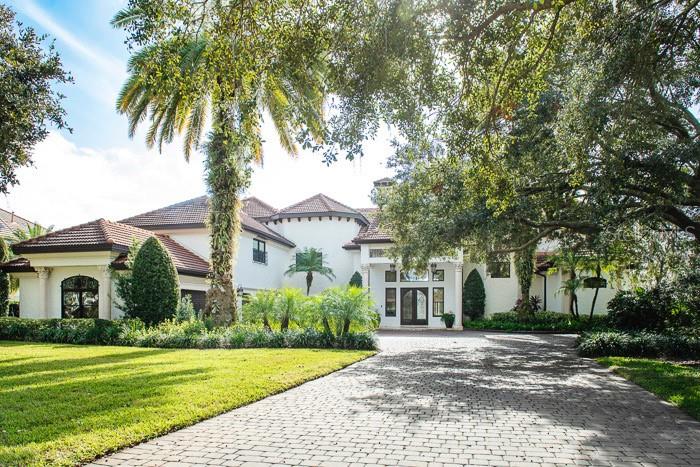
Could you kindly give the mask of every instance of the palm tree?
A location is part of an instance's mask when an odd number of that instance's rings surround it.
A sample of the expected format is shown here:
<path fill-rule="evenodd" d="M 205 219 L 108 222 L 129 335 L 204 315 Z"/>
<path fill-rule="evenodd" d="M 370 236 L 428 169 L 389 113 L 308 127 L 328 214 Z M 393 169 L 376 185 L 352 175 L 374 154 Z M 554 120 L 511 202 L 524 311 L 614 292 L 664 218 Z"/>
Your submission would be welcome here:
<path fill-rule="evenodd" d="M 305 248 L 296 254 L 296 261 L 290 265 L 284 275 L 291 276 L 297 273 L 306 273 L 306 283 L 307 287 L 306 294 L 309 295 L 311 286 L 314 278 L 313 274 L 317 273 L 331 280 L 336 278 L 331 268 L 327 266 L 325 259 L 321 250 L 313 248 Z"/>
<path fill-rule="evenodd" d="M 25 229 L 18 228 L 13 231 L 10 239 L 10 243 L 16 243 L 38 237 L 45 235 L 52 232 L 54 227 L 52 225 L 48 227 L 44 227 L 38 224 L 28 224 Z"/>
<path fill-rule="evenodd" d="M 294 288 L 282 288 L 277 295 L 274 310 L 276 319 L 280 324 L 280 330 L 283 331 L 287 330 L 291 322 L 299 322 L 303 317 L 304 305 L 308 298 L 303 295 L 300 289 Z"/>
<path fill-rule="evenodd" d="M 233 273 L 240 228 L 241 194 L 249 184 L 251 165 L 262 161 L 262 141 L 260 133 L 264 113 L 269 114 L 278 134 L 282 147 L 292 155 L 298 152 L 294 136 L 307 135 L 320 142 L 323 136 L 324 69 L 322 56 L 314 42 L 306 42 L 314 30 L 313 24 L 303 25 L 304 15 L 288 15 L 286 11 L 269 12 L 264 8 L 244 8 L 236 2 L 201 2 L 186 14 L 168 2 L 133 1 L 117 14 L 111 23 L 130 32 L 131 44 L 141 47 L 130 59 L 128 67 L 129 76 L 118 97 L 117 110 L 129 118 L 129 135 L 133 137 L 139 124 L 148 118 L 151 122 L 145 139 L 149 147 L 171 143 L 176 134 L 184 134 L 184 156 L 188 161 L 192 150 L 200 147 L 206 121 L 211 120 L 211 130 L 204 145 L 206 178 L 210 201 L 209 219 L 211 255 L 210 285 L 204 315 L 213 317 L 216 324 L 228 324 L 236 318 L 236 296 Z M 286 4 L 280 4 L 277 9 L 292 8 Z"/>
<path fill-rule="evenodd" d="M 274 315 L 279 293 L 275 290 L 260 290 L 252 296 L 248 302 L 243 305 L 243 312 L 244 320 L 250 322 L 262 322 L 264 328 L 269 331 L 271 330 L 270 322 L 274 316 Z"/>

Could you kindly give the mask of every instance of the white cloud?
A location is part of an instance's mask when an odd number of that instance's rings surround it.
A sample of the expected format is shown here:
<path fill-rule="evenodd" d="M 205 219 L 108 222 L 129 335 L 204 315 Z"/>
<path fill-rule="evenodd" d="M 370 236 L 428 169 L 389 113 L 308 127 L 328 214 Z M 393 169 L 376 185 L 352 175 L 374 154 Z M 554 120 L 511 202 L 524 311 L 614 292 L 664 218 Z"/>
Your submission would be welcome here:
<path fill-rule="evenodd" d="M 45 225 L 54 225 L 58 228 L 69 226 L 103 217 L 112 221 L 201 195 L 204 191 L 202 157 L 196 154 L 189 164 L 185 162 L 178 147 L 166 147 L 163 154 L 153 151 L 138 152 L 125 148 L 98 149 L 78 147 L 58 133 L 51 133 L 48 138 L 36 147 L 34 153 L 34 166 L 20 169 L 18 173 L 20 185 L 14 187 L 5 199 L 4 208 Z"/>
<path fill-rule="evenodd" d="M 198 196 L 205 192 L 202 154 L 194 154 L 189 164 L 185 162 L 178 141 L 165 148 L 162 155 L 156 151 L 136 150 L 124 147 L 100 149 L 77 146 L 61 134 L 54 132 L 34 149 L 34 166 L 18 170 L 20 185 L 13 187 L 1 207 L 44 225 L 54 225 L 61 228 L 101 218 L 116 220 Z M 318 154 L 303 154 L 295 160 L 283 153 L 276 140 L 264 143 L 265 167 L 256 167 L 249 193 L 258 197 L 277 207 L 283 207 L 320 192 L 354 207 L 370 206 L 369 194 L 374 180 L 391 174 L 384 166 L 390 149 L 386 137 L 367 148 L 368 156 L 357 162 L 340 161 L 326 168 Z"/>

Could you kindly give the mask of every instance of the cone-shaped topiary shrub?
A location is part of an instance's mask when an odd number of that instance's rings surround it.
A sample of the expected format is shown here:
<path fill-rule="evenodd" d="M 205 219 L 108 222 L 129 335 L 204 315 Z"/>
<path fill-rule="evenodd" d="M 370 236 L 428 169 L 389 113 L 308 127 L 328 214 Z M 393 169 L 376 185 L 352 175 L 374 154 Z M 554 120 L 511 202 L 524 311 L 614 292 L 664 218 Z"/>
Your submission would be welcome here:
<path fill-rule="evenodd" d="M 463 293 L 463 314 L 473 319 L 477 319 L 483 317 L 485 306 L 485 290 L 482 278 L 476 269 L 473 269 L 468 276 L 464 284 Z"/>
<path fill-rule="evenodd" d="M 179 282 L 177 272 L 163 244 L 156 237 L 152 237 L 143 242 L 134 260 L 131 273 L 131 298 L 134 309 L 129 313 L 131 317 L 138 318 L 149 324 L 157 323 L 174 316 L 179 300 Z"/>
<path fill-rule="evenodd" d="M 355 271 L 351 278 L 349 282 L 349 285 L 353 287 L 362 288 L 363 284 L 362 283 L 362 275 L 357 271 Z"/>

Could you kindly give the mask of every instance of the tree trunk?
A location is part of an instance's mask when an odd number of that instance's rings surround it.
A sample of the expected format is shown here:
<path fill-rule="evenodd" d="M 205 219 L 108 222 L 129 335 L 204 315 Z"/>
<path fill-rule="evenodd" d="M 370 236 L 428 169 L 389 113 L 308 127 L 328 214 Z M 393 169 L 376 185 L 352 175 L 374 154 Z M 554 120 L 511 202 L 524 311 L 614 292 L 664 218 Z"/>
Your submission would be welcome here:
<path fill-rule="evenodd" d="M 289 326 L 289 317 L 290 316 L 286 315 L 282 318 L 280 326 L 280 330 L 283 331 L 287 330 Z"/>
<path fill-rule="evenodd" d="M 324 329 L 325 333 L 333 335 L 331 334 L 333 334 L 331 329 L 330 324 L 326 316 L 322 318 L 322 322 Z"/>
<path fill-rule="evenodd" d="M 306 275 L 306 282 L 307 288 L 306 293 L 307 297 L 310 293 L 310 289 L 312 284 L 313 278 L 313 273 L 310 271 L 308 271 Z"/>
<path fill-rule="evenodd" d="M 350 326 L 351 323 L 349 319 L 345 319 L 343 325 L 342 335 L 344 336 L 344 335 L 348 334 Z"/>
<path fill-rule="evenodd" d="M 206 298 L 205 315 L 213 318 L 216 325 L 228 325 L 237 319 L 237 300 L 233 274 L 241 227 L 240 216 L 241 201 L 240 194 L 248 185 L 248 169 L 245 159 L 245 148 L 235 130 L 235 123 L 227 108 L 219 104 L 215 114 L 211 135 L 206 147 L 206 181 L 210 198 L 209 203 L 210 207 L 209 218 L 211 258 L 210 285 Z"/>
<path fill-rule="evenodd" d="M 600 287 L 596 287 L 592 301 L 589 317 L 589 320 L 593 318 L 596 303 L 599 292 Z M 596 276 L 599 280 L 601 276 L 601 268 L 599 263 L 596 268 Z"/>
<path fill-rule="evenodd" d="M 263 317 L 263 325 L 265 330 L 267 331 L 271 331 L 271 327 L 270 325 L 267 317 Z"/>

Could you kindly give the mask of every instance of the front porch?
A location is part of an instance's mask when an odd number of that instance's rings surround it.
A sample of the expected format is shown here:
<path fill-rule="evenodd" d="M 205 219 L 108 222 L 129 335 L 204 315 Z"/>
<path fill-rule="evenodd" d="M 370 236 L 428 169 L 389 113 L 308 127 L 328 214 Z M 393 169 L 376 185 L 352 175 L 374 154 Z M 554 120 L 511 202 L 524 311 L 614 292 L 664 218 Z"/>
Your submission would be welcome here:
<path fill-rule="evenodd" d="M 367 285 L 377 306 L 377 310 L 381 318 L 380 329 L 444 329 L 445 325 L 441 318 L 444 313 L 451 313 L 455 315 L 454 329 L 462 329 L 462 300 L 463 266 L 461 257 L 435 259 L 428 264 L 425 272 L 421 273 L 403 269 L 384 255 L 385 248 L 373 246 L 362 250 L 362 264 L 363 284 Z"/>

